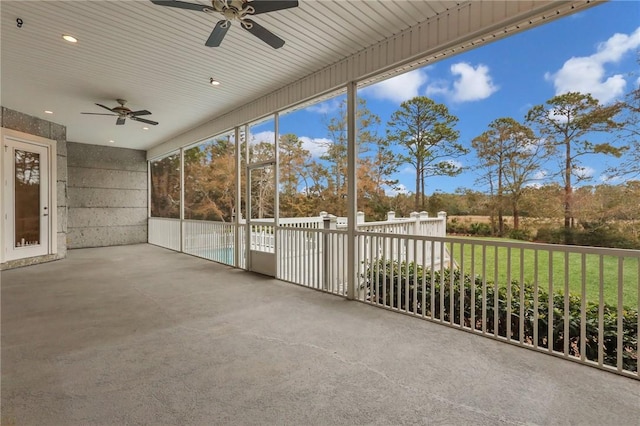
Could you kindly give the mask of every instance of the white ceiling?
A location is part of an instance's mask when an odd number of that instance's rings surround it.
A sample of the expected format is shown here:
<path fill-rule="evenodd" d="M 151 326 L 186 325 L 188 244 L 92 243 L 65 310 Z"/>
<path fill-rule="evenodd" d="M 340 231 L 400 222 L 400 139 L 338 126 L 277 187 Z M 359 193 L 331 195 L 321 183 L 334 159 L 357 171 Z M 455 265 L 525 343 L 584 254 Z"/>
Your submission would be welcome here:
<path fill-rule="evenodd" d="M 285 40 L 284 48 L 274 50 L 234 23 L 220 47 L 210 48 L 203 45 L 219 17 L 201 12 L 157 6 L 146 0 L 128 1 L 4 1 L 0 2 L 1 22 L 1 104 L 5 107 L 66 125 L 68 141 L 104 145 L 113 140 L 115 146 L 146 150 L 288 84 L 296 81 L 457 6 L 459 2 L 428 1 L 424 0 L 358 1 L 301 0 L 299 7 L 256 16 L 254 20 Z M 115 126 L 115 117 L 84 115 L 80 112 L 106 112 L 94 104 L 99 103 L 114 107 L 118 98 L 126 99 L 131 110 L 148 109 L 153 115 L 143 117 L 161 123 L 145 131 L 142 124 L 130 120 L 123 126 Z M 73 45 L 62 40 L 62 34 L 72 34 L 80 41 Z M 223 83 L 218 88 L 208 85 L 211 76 Z M 17 17 L 24 22 L 22 29 L 16 26 Z M 54 115 L 45 114 L 43 110 L 52 110 Z M 210 4 L 201 0 L 189 1 Z"/>

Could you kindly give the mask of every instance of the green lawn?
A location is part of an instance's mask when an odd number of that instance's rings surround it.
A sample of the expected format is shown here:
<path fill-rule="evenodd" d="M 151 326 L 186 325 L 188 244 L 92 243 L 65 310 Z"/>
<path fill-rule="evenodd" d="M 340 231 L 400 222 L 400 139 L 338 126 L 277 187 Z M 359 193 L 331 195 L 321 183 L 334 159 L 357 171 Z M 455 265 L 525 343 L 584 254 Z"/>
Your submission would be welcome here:
<path fill-rule="evenodd" d="M 548 291 L 551 283 L 554 292 L 565 288 L 565 271 L 570 293 L 578 296 L 582 294 L 583 275 L 582 270 L 583 255 L 579 253 L 571 253 L 553 252 L 550 258 L 549 250 L 518 249 L 510 248 L 511 265 L 510 276 L 512 280 L 520 281 L 522 276 L 525 282 L 534 283 L 536 264 L 538 273 L 537 280 L 539 287 Z M 598 303 L 600 276 L 602 270 L 604 301 L 613 305 L 618 305 L 619 257 L 603 256 L 592 254 L 584 254 L 585 269 L 584 280 L 586 300 Z M 622 258 L 622 294 L 624 306 L 638 309 L 638 297 L 639 277 L 638 256 Z M 485 251 L 486 258 L 485 269 L 486 280 L 497 282 L 503 285 L 507 282 L 509 249 L 505 247 L 487 247 Z M 473 262 L 475 266 L 474 274 L 483 276 L 483 245 L 464 244 L 464 257 L 461 256 L 461 247 L 459 243 L 455 243 L 452 251 L 455 261 L 467 273 L 471 273 L 472 251 L 474 255 Z M 509 241 L 504 239 L 490 238 L 481 239 L 476 240 Z M 552 262 L 552 280 L 549 280 L 549 267 Z"/>

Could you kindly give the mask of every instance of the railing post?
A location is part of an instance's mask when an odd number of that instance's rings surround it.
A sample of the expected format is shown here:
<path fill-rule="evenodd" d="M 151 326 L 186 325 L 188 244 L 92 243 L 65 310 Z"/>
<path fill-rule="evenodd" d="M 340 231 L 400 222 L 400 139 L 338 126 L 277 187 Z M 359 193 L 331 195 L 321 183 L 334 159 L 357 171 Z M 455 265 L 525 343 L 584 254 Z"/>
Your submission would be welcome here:
<path fill-rule="evenodd" d="M 327 232 L 323 232 L 323 289 L 328 291 L 329 287 L 329 271 L 335 268 L 329 268 L 331 257 L 329 250 L 331 239 L 331 234 Z M 325 212 L 321 212 L 321 216 L 323 217 L 323 229 L 328 230 L 335 230 L 337 227 L 337 217 L 333 215 L 326 214 Z M 325 213 L 323 216 L 322 213 Z"/>
<path fill-rule="evenodd" d="M 387 221 L 391 221 L 395 220 L 395 211 L 391 211 L 387 212 Z"/>
<path fill-rule="evenodd" d="M 411 214 L 410 212 L 410 217 L 413 221 L 413 235 L 420 235 L 420 230 L 421 216 L 420 214 L 416 212 L 412 212 Z"/>
<path fill-rule="evenodd" d="M 445 237 L 446 235 L 446 223 L 447 213 L 443 211 L 439 211 L 441 212 L 438 212 L 438 217 L 441 221 L 440 225 L 439 230 L 440 231 L 438 236 Z"/>

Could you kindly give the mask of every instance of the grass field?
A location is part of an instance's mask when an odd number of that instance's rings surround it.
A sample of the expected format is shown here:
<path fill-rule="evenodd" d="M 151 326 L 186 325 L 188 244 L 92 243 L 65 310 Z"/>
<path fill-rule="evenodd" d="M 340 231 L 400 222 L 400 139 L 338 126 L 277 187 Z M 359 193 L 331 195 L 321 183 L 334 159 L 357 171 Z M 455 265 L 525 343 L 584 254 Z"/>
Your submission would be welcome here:
<path fill-rule="evenodd" d="M 589 254 L 555 252 L 551 253 L 547 250 L 519 249 L 503 247 L 491 247 L 487 246 L 485 250 L 486 261 L 484 269 L 487 280 L 503 285 L 507 283 L 509 273 L 511 279 L 520 282 L 523 277 L 525 282 L 533 283 L 537 273 L 538 286 L 548 292 L 551 285 L 553 291 L 565 290 L 565 280 L 571 294 L 578 296 L 582 294 L 583 280 L 586 300 L 597 303 L 599 299 L 601 276 L 603 284 L 603 298 L 605 302 L 614 305 L 618 305 L 618 293 L 620 284 L 623 306 L 638 309 L 638 296 L 640 271 L 637 256 L 622 258 Z M 461 256 L 461 246 L 457 242 L 450 251 L 458 265 L 467 273 L 471 273 L 472 255 L 473 253 L 474 274 L 483 276 L 483 244 L 464 244 L 464 256 Z M 492 238 L 475 238 L 478 242 L 490 240 L 506 242 L 511 240 Z M 511 258 L 510 271 L 508 257 Z M 550 280 L 550 264 L 552 272 Z"/>

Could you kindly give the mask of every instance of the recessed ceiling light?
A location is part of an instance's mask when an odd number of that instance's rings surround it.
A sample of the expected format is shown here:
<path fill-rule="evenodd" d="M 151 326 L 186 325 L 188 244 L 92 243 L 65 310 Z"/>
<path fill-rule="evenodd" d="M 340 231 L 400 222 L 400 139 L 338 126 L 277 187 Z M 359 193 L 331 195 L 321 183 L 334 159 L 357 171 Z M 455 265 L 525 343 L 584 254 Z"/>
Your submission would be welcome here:
<path fill-rule="evenodd" d="M 147 127 L 143 127 L 143 130 L 149 130 L 149 128 Z"/>
<path fill-rule="evenodd" d="M 112 140 L 109 140 L 109 143 L 113 143 L 116 141 Z"/>
<path fill-rule="evenodd" d="M 221 84 L 221 83 L 213 78 L 210 78 L 210 84 L 213 86 L 217 86 Z"/>
<path fill-rule="evenodd" d="M 77 43 L 78 41 L 76 37 L 67 34 L 63 34 L 62 37 L 64 40 L 70 43 Z"/>
<path fill-rule="evenodd" d="M 49 114 L 53 114 L 53 111 L 47 110 L 45 110 L 44 113 Z"/>

